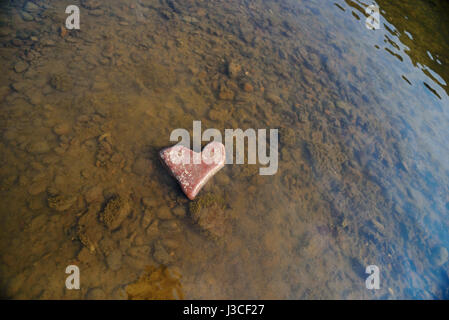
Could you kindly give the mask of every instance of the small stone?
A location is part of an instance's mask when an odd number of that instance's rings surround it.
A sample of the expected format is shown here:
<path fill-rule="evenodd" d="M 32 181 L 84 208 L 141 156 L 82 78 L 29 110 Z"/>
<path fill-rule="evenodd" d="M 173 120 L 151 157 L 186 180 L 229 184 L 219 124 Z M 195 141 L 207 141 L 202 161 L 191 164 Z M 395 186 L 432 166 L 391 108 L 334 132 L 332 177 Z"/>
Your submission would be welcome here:
<path fill-rule="evenodd" d="M 173 215 L 174 215 L 179 218 L 184 218 L 186 214 L 186 210 L 185 208 L 181 206 L 178 206 L 173 209 L 172 210 Z"/>
<path fill-rule="evenodd" d="M 266 100 L 272 104 L 277 106 L 282 104 L 282 99 L 278 96 L 273 93 L 269 92 L 266 92 L 265 97 Z"/>
<path fill-rule="evenodd" d="M 224 100 L 233 100 L 234 98 L 234 92 L 226 87 L 225 86 L 221 86 L 220 88 L 219 95 L 219 99 Z"/>
<path fill-rule="evenodd" d="M 156 215 L 158 219 L 165 220 L 173 219 L 173 214 L 172 216 L 170 209 L 164 205 L 156 210 Z"/>
<path fill-rule="evenodd" d="M 153 221 L 154 217 L 153 213 L 148 209 L 146 209 L 143 214 L 141 223 L 143 228 L 147 228 L 150 224 Z"/>
<path fill-rule="evenodd" d="M 122 255 L 121 251 L 117 249 L 117 250 L 112 251 L 106 258 L 106 261 L 108 266 L 111 270 L 116 271 L 120 269 L 122 264 Z"/>
<path fill-rule="evenodd" d="M 254 88 L 253 87 L 250 83 L 246 82 L 243 85 L 243 89 L 244 91 L 249 93 L 253 92 Z"/>
<path fill-rule="evenodd" d="M 60 26 L 59 31 L 60 36 L 63 38 L 68 34 L 68 30 L 63 26 Z"/>
<path fill-rule="evenodd" d="M 184 16 L 183 15 L 182 20 L 189 23 L 197 23 L 200 21 L 194 17 L 188 16 Z"/>
<path fill-rule="evenodd" d="M 128 200 L 118 195 L 114 195 L 107 203 L 102 213 L 102 219 L 106 226 L 112 231 L 118 228 L 131 211 L 131 207 Z"/>
<path fill-rule="evenodd" d="M 224 199 L 219 196 L 214 195 L 210 193 L 207 193 L 192 201 L 189 205 L 190 216 L 197 225 L 209 236 L 214 239 L 222 238 L 226 232 L 228 227 L 226 214 L 224 209 L 225 205 Z"/>
<path fill-rule="evenodd" d="M 441 266 L 446 263 L 449 257 L 448 251 L 445 247 L 439 246 L 434 248 L 433 248 L 431 252 L 431 260 L 433 264 L 437 266 Z"/>
<path fill-rule="evenodd" d="M 101 5 L 101 1 L 97 0 L 82 0 L 81 2 L 82 6 L 86 8 L 91 10 L 98 9 Z"/>
<path fill-rule="evenodd" d="M 34 19 L 32 15 L 25 11 L 23 11 L 22 10 L 21 15 L 24 21 L 33 21 Z"/>
<path fill-rule="evenodd" d="M 53 209 L 60 212 L 65 211 L 71 208 L 73 204 L 77 201 L 77 197 L 75 196 L 65 196 L 58 194 L 52 194 L 50 191 L 50 194 L 47 200 L 48 202 L 48 206 Z"/>
<path fill-rule="evenodd" d="M 91 188 L 86 192 L 85 197 L 87 203 L 100 202 L 103 200 L 103 190 L 100 186 L 96 186 Z"/>
<path fill-rule="evenodd" d="M 32 143 L 27 146 L 27 151 L 32 154 L 41 154 L 46 153 L 50 151 L 50 148 L 47 142 L 45 141 L 40 141 L 38 142 Z"/>
<path fill-rule="evenodd" d="M 142 62 L 143 60 L 143 59 L 138 53 L 134 52 L 130 54 L 130 58 L 133 62 L 137 64 Z"/>
<path fill-rule="evenodd" d="M 162 241 L 157 241 L 154 246 L 154 251 L 153 256 L 155 260 L 159 263 L 163 265 L 167 265 L 171 264 L 174 260 L 174 254 L 173 254 L 166 249 L 161 242 Z"/>
<path fill-rule="evenodd" d="M 106 299 L 106 296 L 103 290 L 99 288 L 92 288 L 94 289 L 90 289 L 86 295 L 86 299 L 89 300 L 101 300 Z"/>
<path fill-rule="evenodd" d="M 148 175 L 150 173 L 151 169 L 151 161 L 145 158 L 141 157 L 137 159 L 136 160 L 133 165 L 132 170 L 135 174 L 142 176 Z"/>
<path fill-rule="evenodd" d="M 145 208 L 151 208 L 155 206 L 157 202 L 157 199 L 152 197 L 143 197 L 142 199 L 142 203 Z"/>
<path fill-rule="evenodd" d="M 97 17 L 104 15 L 104 11 L 100 9 L 93 9 L 95 10 L 90 10 L 89 12 L 89 16 L 90 15 Z"/>
<path fill-rule="evenodd" d="M 158 220 L 154 220 L 151 224 L 146 230 L 146 234 L 149 239 L 155 239 L 159 234 L 159 225 Z"/>
<path fill-rule="evenodd" d="M 29 1 L 25 3 L 24 9 L 25 11 L 31 13 L 35 13 L 39 11 L 40 9 L 41 8 L 37 6 L 37 5 L 30 1 Z"/>
<path fill-rule="evenodd" d="M 14 69 L 17 73 L 21 73 L 27 70 L 29 66 L 26 62 L 22 61 L 20 61 L 15 64 Z"/>
<path fill-rule="evenodd" d="M 127 251 L 127 253 L 129 256 L 143 260 L 147 258 L 150 254 L 151 250 L 151 247 L 147 245 L 143 245 L 139 246 L 134 246 L 130 247 Z"/>
<path fill-rule="evenodd" d="M 234 61 L 230 61 L 228 64 L 227 69 L 229 77 L 234 78 L 235 78 L 238 76 L 241 71 L 241 66 Z"/>
<path fill-rule="evenodd" d="M 69 124 L 65 123 L 63 123 L 56 125 L 53 129 L 54 133 L 58 135 L 66 135 L 71 132 L 70 131 L 71 129 Z"/>
<path fill-rule="evenodd" d="M 46 190 L 47 186 L 45 183 L 39 181 L 31 184 L 28 189 L 28 193 L 31 195 L 37 195 L 44 192 Z"/>
<path fill-rule="evenodd" d="M 41 198 L 39 197 L 33 197 L 28 201 L 28 205 L 29 209 L 34 210 L 38 210 L 43 208 L 44 206 L 44 204 Z"/>

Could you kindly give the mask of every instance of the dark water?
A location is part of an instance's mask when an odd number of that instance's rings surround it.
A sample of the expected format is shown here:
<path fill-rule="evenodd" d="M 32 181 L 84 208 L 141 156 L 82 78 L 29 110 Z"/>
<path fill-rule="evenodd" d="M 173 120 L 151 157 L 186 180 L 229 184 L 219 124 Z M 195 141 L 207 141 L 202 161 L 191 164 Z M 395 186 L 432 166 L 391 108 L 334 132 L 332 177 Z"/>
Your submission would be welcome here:
<path fill-rule="evenodd" d="M 35 1 L 36 7 L 24 1 L 4 1 L 1 8 L 0 53 L 2 72 L 0 79 L 0 163 L 0 296 L 16 299 L 236 298 L 293 299 L 443 299 L 449 297 L 448 229 L 449 203 L 448 93 L 449 69 L 449 4 L 444 1 L 379 1 L 381 29 L 366 29 L 365 3 L 358 1 L 174 1 L 166 0 L 108 1 Z M 259 176 L 259 165 L 227 165 L 204 187 L 197 204 L 206 204 L 202 214 L 219 212 L 212 227 L 227 232 L 218 235 L 192 218 L 191 205 L 158 161 L 157 151 L 170 144 L 170 132 L 177 127 L 192 130 L 192 121 L 200 120 L 205 128 L 279 129 L 279 171 L 273 176 Z M 81 30 L 64 30 L 65 8 L 72 3 L 81 7 Z M 365 286 L 367 265 L 377 265 L 380 270 L 380 290 L 368 290 Z M 81 290 L 66 290 L 67 265 L 80 267 Z"/>

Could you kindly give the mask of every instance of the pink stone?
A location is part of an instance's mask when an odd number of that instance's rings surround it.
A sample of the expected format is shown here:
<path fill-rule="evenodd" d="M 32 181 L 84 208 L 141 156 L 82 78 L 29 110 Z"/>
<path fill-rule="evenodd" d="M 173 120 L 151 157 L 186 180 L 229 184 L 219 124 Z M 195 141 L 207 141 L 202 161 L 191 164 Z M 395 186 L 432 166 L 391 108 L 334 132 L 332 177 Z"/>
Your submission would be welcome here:
<path fill-rule="evenodd" d="M 190 200 L 193 200 L 208 180 L 224 166 L 226 156 L 224 144 L 214 141 L 204 147 L 202 152 L 198 153 L 181 145 L 177 145 L 160 150 L 160 157 L 162 161 L 166 166 L 170 172 L 177 180 L 183 191 Z"/>

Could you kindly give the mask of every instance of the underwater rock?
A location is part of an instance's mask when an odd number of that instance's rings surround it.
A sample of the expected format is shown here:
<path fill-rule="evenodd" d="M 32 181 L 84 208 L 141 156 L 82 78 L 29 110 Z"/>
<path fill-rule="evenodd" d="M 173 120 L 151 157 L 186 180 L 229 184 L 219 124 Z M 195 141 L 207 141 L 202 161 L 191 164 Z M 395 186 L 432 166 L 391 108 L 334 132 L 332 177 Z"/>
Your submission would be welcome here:
<path fill-rule="evenodd" d="M 101 2 L 98 0 L 82 0 L 81 3 L 81 5 L 85 8 L 92 10 L 97 9 L 101 6 Z"/>
<path fill-rule="evenodd" d="M 53 127 L 53 129 L 54 133 L 60 136 L 63 135 L 67 135 L 70 131 L 71 129 L 69 124 L 65 123 L 61 123 Z"/>
<path fill-rule="evenodd" d="M 41 8 L 34 3 L 30 1 L 28 1 L 24 6 L 24 10 L 27 12 L 31 13 L 35 13 L 39 11 L 40 9 Z"/>
<path fill-rule="evenodd" d="M 112 271 L 116 271 L 120 269 L 122 264 L 122 255 L 121 251 L 117 249 L 117 250 L 112 251 L 107 257 L 106 260 L 106 262 L 108 266 Z"/>
<path fill-rule="evenodd" d="M 179 218 L 184 218 L 186 214 L 186 209 L 182 206 L 178 206 L 176 207 L 171 210 L 174 216 L 178 217 Z"/>
<path fill-rule="evenodd" d="M 62 195 L 57 192 L 52 190 L 47 191 L 48 195 L 47 202 L 48 202 L 48 206 L 53 209 L 60 212 L 68 210 L 77 200 L 77 196 L 66 196 Z"/>
<path fill-rule="evenodd" d="M 144 274 L 139 279 L 139 280 L 131 284 L 126 287 L 126 292 L 129 300 L 162 300 L 183 299 L 183 293 L 181 289 L 180 274 L 175 268 L 162 266 L 157 268 L 153 266 L 146 267 Z"/>
<path fill-rule="evenodd" d="M 194 222 L 209 236 L 214 239 L 222 238 L 225 234 L 227 229 L 227 218 L 224 210 L 225 208 L 225 202 L 223 198 L 219 196 L 209 193 L 207 193 L 199 197 L 189 204 L 189 209 L 190 215 Z"/>
<path fill-rule="evenodd" d="M 230 78 L 236 78 L 239 74 L 241 71 L 242 67 L 234 61 L 230 61 L 228 64 L 227 69 L 228 74 Z"/>
<path fill-rule="evenodd" d="M 220 88 L 219 95 L 219 99 L 224 100 L 233 100 L 234 98 L 234 92 L 226 87 L 227 86 L 222 85 Z"/>
<path fill-rule="evenodd" d="M 99 186 L 95 186 L 91 188 L 85 193 L 85 199 L 87 203 L 91 203 L 97 201 L 102 201 L 103 199 L 103 189 Z"/>
<path fill-rule="evenodd" d="M 163 265 L 168 265 L 172 263 L 175 259 L 174 258 L 174 252 L 167 250 L 161 241 L 157 241 L 154 245 L 154 247 L 153 258 L 159 263 Z"/>
<path fill-rule="evenodd" d="M 243 90 L 248 93 L 249 93 L 253 92 L 254 88 L 253 87 L 249 82 L 245 82 L 243 85 Z"/>
<path fill-rule="evenodd" d="M 224 145 L 222 143 L 213 141 L 203 148 L 203 152 L 197 153 L 181 145 L 176 145 L 172 147 L 166 148 L 160 151 L 160 157 L 162 161 L 167 167 L 170 172 L 177 180 L 186 196 L 192 201 L 208 180 L 224 166 L 226 154 Z M 199 161 L 198 165 L 194 163 L 196 157 Z"/>
<path fill-rule="evenodd" d="M 101 219 L 105 224 L 111 231 L 117 229 L 129 214 L 131 210 L 131 207 L 128 200 L 118 195 L 114 195 L 107 203 L 101 214 Z"/>
<path fill-rule="evenodd" d="M 44 192 L 47 188 L 47 187 L 46 183 L 42 181 L 40 181 L 30 184 L 29 188 L 28 189 L 28 193 L 31 195 L 37 195 Z"/>
<path fill-rule="evenodd" d="M 20 61 L 16 63 L 14 67 L 15 72 L 20 73 L 21 73 L 27 70 L 29 66 L 26 62 L 22 61 Z"/>
<path fill-rule="evenodd" d="M 72 89 L 73 85 L 72 79 L 68 76 L 67 75 L 63 75 L 55 74 L 50 77 L 50 85 L 55 89 L 64 92 L 68 91 Z"/>
<path fill-rule="evenodd" d="M 23 11 L 22 10 L 21 15 L 24 21 L 33 21 L 34 19 L 32 15 L 25 11 Z"/>
<path fill-rule="evenodd" d="M 103 300 L 106 298 L 106 294 L 105 293 L 102 289 L 98 288 L 92 288 L 94 289 L 90 289 L 86 295 L 86 299 L 89 300 Z"/>
<path fill-rule="evenodd" d="M 156 215 L 158 219 L 162 220 L 166 220 L 173 219 L 173 216 L 170 210 L 167 206 L 161 206 L 160 208 L 156 209 Z"/>
<path fill-rule="evenodd" d="M 137 158 L 132 167 L 132 172 L 140 176 L 144 176 L 148 175 L 151 171 L 151 161 L 145 158 L 141 157 L 140 157 L 138 158 Z"/>

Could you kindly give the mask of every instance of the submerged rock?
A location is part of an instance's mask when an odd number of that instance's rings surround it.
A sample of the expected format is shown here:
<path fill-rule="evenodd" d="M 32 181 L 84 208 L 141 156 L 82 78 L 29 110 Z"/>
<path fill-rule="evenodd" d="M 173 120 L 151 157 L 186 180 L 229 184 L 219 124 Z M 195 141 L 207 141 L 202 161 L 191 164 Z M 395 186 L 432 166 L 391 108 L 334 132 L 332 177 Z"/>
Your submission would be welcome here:
<path fill-rule="evenodd" d="M 223 198 L 219 196 L 209 193 L 207 193 L 199 197 L 189 204 L 189 211 L 192 219 L 209 237 L 216 239 L 223 237 L 227 230 L 227 217 L 225 211 L 225 202 Z"/>
<path fill-rule="evenodd" d="M 154 245 L 154 247 L 153 258 L 159 263 L 163 265 L 167 265 L 171 264 L 175 260 L 174 257 L 174 252 L 170 251 L 163 245 L 161 241 L 157 241 Z"/>
<path fill-rule="evenodd" d="M 129 214 L 131 210 L 131 207 L 128 200 L 118 195 L 114 195 L 107 203 L 101 214 L 101 218 L 104 223 L 111 231 L 117 229 L 126 218 Z"/>
<path fill-rule="evenodd" d="M 26 62 L 22 61 L 20 61 L 15 64 L 14 69 L 17 73 L 21 73 L 27 70 L 29 66 Z"/>
<path fill-rule="evenodd" d="M 24 10 L 27 12 L 31 13 L 35 13 L 39 11 L 40 9 L 41 8 L 34 3 L 30 1 L 28 1 L 24 6 Z"/>
<path fill-rule="evenodd" d="M 59 193 L 49 189 L 48 194 L 48 199 L 47 197 L 48 206 L 53 209 L 60 212 L 65 211 L 71 208 L 73 204 L 77 201 L 77 197 L 75 196 L 65 195 L 59 194 Z"/>
<path fill-rule="evenodd" d="M 149 266 L 146 269 L 143 275 L 135 282 L 126 287 L 126 292 L 129 300 L 156 300 L 160 299 L 164 300 L 183 299 L 183 293 L 181 289 L 180 277 L 180 273 L 172 267 L 168 268 L 164 266 L 157 267 Z"/>
<path fill-rule="evenodd" d="M 113 251 L 106 257 L 106 262 L 109 268 L 113 271 L 119 270 L 122 264 L 122 254 L 120 250 L 117 249 Z"/>
<path fill-rule="evenodd" d="M 238 76 L 242 69 L 241 65 L 234 61 L 230 61 L 227 66 L 227 71 L 230 78 L 234 78 L 238 77 Z"/>

